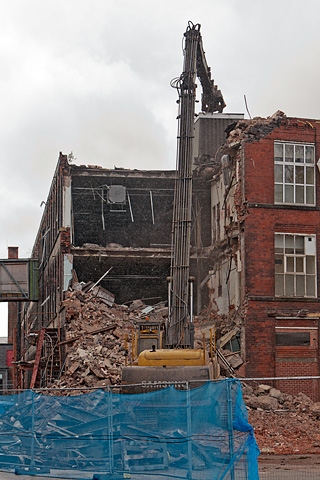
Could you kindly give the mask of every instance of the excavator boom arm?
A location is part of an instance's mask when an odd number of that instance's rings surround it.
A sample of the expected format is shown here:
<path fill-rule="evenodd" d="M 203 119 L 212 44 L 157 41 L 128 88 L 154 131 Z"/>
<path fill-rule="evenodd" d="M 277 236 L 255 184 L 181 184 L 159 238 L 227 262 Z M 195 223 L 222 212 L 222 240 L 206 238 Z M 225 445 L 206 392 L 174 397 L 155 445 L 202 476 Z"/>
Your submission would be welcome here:
<path fill-rule="evenodd" d="M 211 79 L 211 71 L 210 67 L 208 67 L 205 56 L 205 53 L 203 49 L 202 37 L 200 36 L 197 48 L 197 75 L 200 81 L 202 88 L 202 94 L 201 111 L 209 113 L 218 112 L 222 112 L 226 105 L 221 92 L 215 84 L 213 79 Z"/>
<path fill-rule="evenodd" d="M 200 31 L 200 24 L 189 23 L 185 33 L 184 64 L 183 72 L 179 78 L 170 83 L 178 90 L 179 101 L 177 160 L 176 170 L 177 174 L 175 185 L 172 230 L 172 252 L 170 276 L 169 313 L 167 332 L 167 348 L 181 347 L 186 348 L 193 347 L 193 341 L 192 326 L 189 320 L 189 273 L 191 229 L 193 147 L 196 94 L 196 77 L 199 77 L 203 92 L 202 99 L 202 110 L 206 112 L 222 112 L 225 105 L 222 95 L 211 78 L 211 73 L 205 58 Z"/>

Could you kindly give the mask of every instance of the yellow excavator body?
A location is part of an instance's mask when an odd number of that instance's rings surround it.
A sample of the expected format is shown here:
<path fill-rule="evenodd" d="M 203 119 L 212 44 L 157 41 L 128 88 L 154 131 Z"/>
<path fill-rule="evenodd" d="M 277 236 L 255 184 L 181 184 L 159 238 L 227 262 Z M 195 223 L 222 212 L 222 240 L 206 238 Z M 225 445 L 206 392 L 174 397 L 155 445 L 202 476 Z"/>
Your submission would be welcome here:
<path fill-rule="evenodd" d="M 160 366 L 164 367 L 173 366 L 194 366 L 205 365 L 209 363 L 209 359 L 207 354 L 204 350 L 200 349 L 158 349 L 156 350 L 145 350 L 140 353 L 138 357 L 138 366 Z"/>
<path fill-rule="evenodd" d="M 163 388 L 167 386 L 172 385 L 179 389 L 199 387 L 208 381 L 219 378 L 220 374 L 220 368 L 216 359 L 209 359 L 208 353 L 201 349 L 161 349 L 152 351 L 145 350 L 140 353 L 138 359 L 137 364 L 122 368 L 122 393 L 143 393 Z"/>

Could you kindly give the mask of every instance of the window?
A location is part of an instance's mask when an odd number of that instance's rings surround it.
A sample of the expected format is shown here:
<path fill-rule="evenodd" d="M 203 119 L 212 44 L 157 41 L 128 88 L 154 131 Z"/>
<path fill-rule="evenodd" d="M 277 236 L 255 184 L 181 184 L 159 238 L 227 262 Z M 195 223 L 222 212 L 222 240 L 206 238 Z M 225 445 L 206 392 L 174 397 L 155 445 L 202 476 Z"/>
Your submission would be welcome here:
<path fill-rule="evenodd" d="M 274 147 L 274 164 L 275 194 L 274 192 L 275 203 L 288 204 L 315 205 L 315 158 L 314 145 L 306 144 L 282 143 L 275 142 Z"/>
<path fill-rule="evenodd" d="M 241 344 L 240 333 L 237 333 L 232 339 L 223 346 L 223 349 L 228 350 L 232 352 L 241 352 Z"/>
<path fill-rule="evenodd" d="M 279 346 L 310 346 L 310 332 L 276 332 L 276 345 Z"/>
<path fill-rule="evenodd" d="M 220 203 L 215 204 L 217 205 L 213 205 L 212 210 L 212 244 L 214 244 L 217 240 L 217 243 L 220 239 Z"/>
<path fill-rule="evenodd" d="M 216 207 L 217 206 L 213 205 L 212 210 L 212 218 L 211 227 L 212 225 L 211 234 L 211 241 L 212 245 L 215 243 L 216 239 Z"/>
<path fill-rule="evenodd" d="M 288 234 L 275 234 L 275 295 L 289 297 L 316 297 L 316 239 L 314 235 L 309 236 Z"/>

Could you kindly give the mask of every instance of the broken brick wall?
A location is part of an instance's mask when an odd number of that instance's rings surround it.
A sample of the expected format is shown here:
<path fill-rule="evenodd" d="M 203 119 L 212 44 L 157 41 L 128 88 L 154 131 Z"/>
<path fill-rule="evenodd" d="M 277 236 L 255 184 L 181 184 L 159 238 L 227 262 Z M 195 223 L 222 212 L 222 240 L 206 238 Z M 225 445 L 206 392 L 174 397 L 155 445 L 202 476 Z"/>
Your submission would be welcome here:
<path fill-rule="evenodd" d="M 136 298 L 150 298 L 153 302 L 167 300 L 167 286 L 166 277 L 170 274 L 171 240 L 174 190 L 176 171 L 144 171 L 119 169 L 111 170 L 73 165 L 71 169 L 74 230 L 73 264 L 79 281 L 97 281 L 109 268 L 113 269 L 102 281 L 101 285 L 113 292 L 118 303 L 125 303 Z M 206 276 L 207 266 L 204 257 L 203 249 L 210 245 L 210 183 L 198 172 L 194 175 L 193 186 L 193 222 L 191 244 L 195 249 L 191 256 L 190 273 L 201 281 Z M 108 195 L 112 186 L 123 187 L 125 192 L 122 205 L 110 203 Z M 203 304 L 198 292 L 198 303 Z"/>
<path fill-rule="evenodd" d="M 240 266 L 238 262 L 235 262 L 232 252 L 220 257 L 220 261 L 217 264 L 215 270 L 210 270 L 209 273 L 208 285 L 209 291 L 209 307 L 220 315 L 228 315 L 229 312 L 240 307 Z"/>
<path fill-rule="evenodd" d="M 319 375 L 319 344 L 307 350 L 296 347 L 294 351 L 276 347 L 275 336 L 276 327 L 274 318 L 268 317 L 268 310 L 273 309 L 276 317 L 286 310 L 288 317 L 295 317 L 295 312 L 304 309 L 315 316 L 320 313 L 317 298 L 285 297 L 277 297 L 275 293 L 275 254 L 274 249 L 275 233 L 316 235 L 317 264 L 319 270 L 320 234 L 320 214 L 317 206 L 275 204 L 274 197 L 274 141 L 315 144 L 315 159 L 319 158 L 319 145 L 318 141 L 320 126 L 315 122 L 296 119 L 283 119 L 268 135 L 256 141 L 244 139 L 242 146 L 244 163 L 243 198 L 247 206 L 247 212 L 244 221 L 242 251 L 243 264 L 242 281 L 245 286 L 248 305 L 245 323 L 246 341 L 246 376 L 282 376 Z M 308 385 L 304 384 L 304 391 L 314 399 L 320 394 L 314 386 L 314 382 L 310 381 Z M 307 328 L 308 324 L 304 318 L 294 318 L 292 328 Z M 319 206 L 319 173 L 315 168 L 316 182 L 316 201 Z M 289 383 L 280 385 L 284 391 L 292 389 Z M 317 279 L 318 293 L 320 285 Z"/>
<path fill-rule="evenodd" d="M 240 282 L 241 262 L 239 238 L 239 226 L 238 209 L 235 200 L 240 181 L 239 170 L 239 158 L 230 156 L 224 166 L 221 165 L 219 172 L 213 178 L 211 184 L 211 232 L 212 236 L 211 257 L 211 262 L 212 268 L 209 273 L 210 277 L 208 282 L 210 305 L 214 309 L 220 314 L 227 315 L 229 311 L 238 308 L 241 303 L 241 294 Z"/>
<path fill-rule="evenodd" d="M 300 317 L 297 312 L 305 309 L 308 315 L 319 316 L 318 298 L 285 297 L 275 296 L 275 233 L 282 233 L 312 235 L 316 236 L 317 268 L 319 272 L 320 233 L 319 192 L 319 172 L 315 166 L 317 206 L 275 204 L 274 141 L 303 144 L 311 144 L 315 146 L 315 163 L 320 155 L 320 124 L 316 121 L 292 118 L 287 118 L 281 111 L 270 117 L 239 121 L 237 125 L 230 129 L 227 141 L 221 150 L 228 155 L 232 169 L 231 174 L 237 181 L 231 196 L 223 184 L 224 174 L 222 164 L 212 184 L 213 226 L 211 295 L 212 303 L 218 313 L 233 317 L 236 313 L 230 297 L 231 287 L 239 288 L 239 303 L 246 306 L 243 318 L 242 354 L 245 365 L 243 370 L 246 376 L 255 377 L 291 376 L 301 375 L 304 370 L 307 375 L 318 375 L 319 351 L 318 343 L 306 351 L 295 346 L 295 355 L 286 348 L 276 347 L 276 317 L 286 314 L 287 318 L 293 318 L 292 328 L 302 329 L 308 326 L 305 319 Z M 311 380 L 305 389 L 315 399 L 319 394 Z M 234 276 L 236 271 L 241 275 L 237 285 Z M 226 258 L 230 258 L 230 269 L 225 268 Z M 235 207 L 237 215 L 227 215 Z M 273 318 L 268 313 L 271 309 L 275 312 Z M 317 279 L 317 287 L 319 292 L 320 285 Z M 288 383 L 284 387 L 292 388 Z"/>

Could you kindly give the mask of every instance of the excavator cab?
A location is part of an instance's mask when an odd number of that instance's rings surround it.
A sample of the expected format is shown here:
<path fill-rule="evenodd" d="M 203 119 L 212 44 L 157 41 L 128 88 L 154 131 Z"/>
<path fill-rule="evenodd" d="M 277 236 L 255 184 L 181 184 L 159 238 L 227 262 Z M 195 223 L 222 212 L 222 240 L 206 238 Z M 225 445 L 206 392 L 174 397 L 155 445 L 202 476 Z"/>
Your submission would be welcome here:
<path fill-rule="evenodd" d="M 163 347 L 164 339 L 164 322 L 154 321 L 147 318 L 146 320 L 137 323 L 137 339 L 135 351 L 136 355 L 145 350 L 158 349 Z"/>
<path fill-rule="evenodd" d="M 133 345 L 133 349 L 137 356 L 134 362 L 129 366 L 123 367 L 122 372 L 122 385 L 121 389 L 122 393 L 143 393 L 161 389 L 173 384 L 177 389 L 195 388 L 200 386 L 207 381 L 219 378 L 220 374 L 220 369 L 216 355 L 209 356 L 205 348 L 205 341 L 202 349 L 187 348 L 164 348 L 166 335 L 165 326 L 164 322 L 157 322 L 146 320 L 138 324 L 137 338 Z"/>

